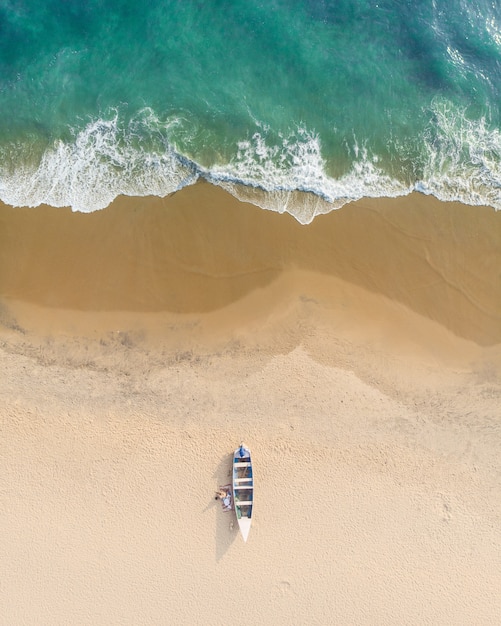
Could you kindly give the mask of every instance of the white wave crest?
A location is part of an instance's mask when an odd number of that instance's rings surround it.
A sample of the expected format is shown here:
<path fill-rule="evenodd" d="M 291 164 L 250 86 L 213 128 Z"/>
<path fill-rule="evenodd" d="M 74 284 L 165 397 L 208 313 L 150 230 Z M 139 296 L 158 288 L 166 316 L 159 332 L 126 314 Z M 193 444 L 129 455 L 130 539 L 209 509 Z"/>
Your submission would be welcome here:
<path fill-rule="evenodd" d="M 316 215 L 328 212 L 363 197 L 394 197 L 407 194 L 411 189 L 383 172 L 377 165 L 377 159 L 369 157 L 366 149 L 357 150 L 357 158 L 348 173 L 336 179 L 327 175 L 319 137 L 300 128 L 296 136 L 282 138 L 282 142 L 269 144 L 260 133 L 255 133 L 251 140 L 239 143 L 237 157 L 227 165 L 213 168 L 203 175 L 210 181 L 220 185 L 238 198 L 277 212 L 288 212 L 302 223 L 310 223 Z M 300 196 L 298 192 L 312 193 L 315 197 Z"/>
<path fill-rule="evenodd" d="M 457 201 L 471 205 L 486 205 L 501 210 L 501 134 L 498 129 L 491 129 L 485 117 L 474 120 L 468 118 L 465 111 L 452 106 L 449 102 L 441 100 L 433 103 L 434 122 L 426 134 L 424 140 L 424 165 L 423 178 L 414 185 L 416 190 L 436 197 L 445 201 Z"/>
<path fill-rule="evenodd" d="M 100 120 L 90 123 L 76 135 L 74 142 L 70 143 L 59 141 L 46 150 L 38 166 L 19 166 L 12 172 L 0 170 L 0 195 L 3 201 L 14 206 L 35 206 L 46 204 L 57 207 L 70 206 L 74 211 L 89 212 L 107 207 L 119 195 L 141 196 L 150 195 L 164 196 L 196 181 L 198 175 L 188 162 L 183 162 L 167 142 L 161 155 L 146 152 L 138 142 L 132 142 L 133 136 L 125 137 L 116 117 L 110 120 Z"/>
<path fill-rule="evenodd" d="M 227 164 L 204 167 L 177 151 L 170 137 L 179 133 L 187 137 L 186 120 L 160 121 L 149 109 L 126 125 L 120 123 L 118 113 L 110 119 L 91 122 L 68 142 L 59 141 L 45 151 L 37 165 L 18 165 L 14 170 L 0 164 L 0 199 L 13 206 L 35 206 L 46 204 L 58 207 L 69 206 L 75 211 L 88 212 L 105 208 L 119 195 L 140 196 L 153 195 L 163 197 L 202 178 L 225 189 L 239 199 L 279 213 L 288 212 L 302 223 L 309 223 L 319 214 L 326 213 L 364 197 L 394 197 L 406 195 L 415 190 L 434 195 L 442 200 L 453 200 L 475 205 L 489 205 L 497 209 L 501 208 L 501 132 L 489 129 L 485 119 L 472 121 L 446 103 L 434 103 L 434 119 L 422 141 L 422 174 L 416 182 L 406 184 L 388 175 L 380 165 L 377 157 L 357 145 L 353 151 L 350 170 L 337 178 L 327 175 L 319 137 L 301 128 L 289 136 L 272 135 L 264 126 L 249 139 L 239 143 L 235 155 Z M 24 155 L 14 155 L 14 160 L 19 163 Z"/>
<path fill-rule="evenodd" d="M 138 119 L 132 121 L 125 132 L 116 114 L 111 120 L 96 120 L 76 134 L 73 142 L 58 141 L 45 152 L 37 166 L 17 166 L 14 171 L 0 170 L 0 196 L 3 201 L 14 206 L 35 206 L 46 204 L 57 207 L 70 206 L 74 211 L 89 212 L 105 208 L 119 195 L 139 196 L 154 195 L 162 197 L 196 181 L 201 177 L 224 188 L 238 198 L 276 212 L 289 212 L 302 223 L 308 223 L 318 214 L 328 212 L 348 202 L 366 196 L 393 196 L 407 193 L 408 189 L 379 170 L 363 151 L 348 174 L 336 180 L 326 175 L 319 137 L 300 128 L 292 137 L 282 137 L 280 143 L 268 141 L 258 132 L 250 140 L 239 142 L 236 156 L 228 164 L 205 168 L 176 151 L 168 139 L 170 127 L 176 122 L 161 123 L 149 109 Z M 147 151 L 140 135 L 146 130 L 147 139 L 155 135 L 156 149 L 155 153 Z"/>

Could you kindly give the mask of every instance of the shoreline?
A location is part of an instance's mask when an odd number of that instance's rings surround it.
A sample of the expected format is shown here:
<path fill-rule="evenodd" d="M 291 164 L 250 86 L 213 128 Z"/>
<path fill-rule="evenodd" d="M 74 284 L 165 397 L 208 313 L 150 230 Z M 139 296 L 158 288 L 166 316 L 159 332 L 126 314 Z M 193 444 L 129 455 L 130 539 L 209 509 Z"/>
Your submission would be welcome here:
<path fill-rule="evenodd" d="M 280 215 L 240 202 L 226 192 L 207 183 L 199 183 L 166 198 L 121 198 L 104 210 L 86 215 L 49 207 L 22 209 L 0 205 L 1 232 L 0 237 L 0 296 L 57 309 L 104 311 L 168 312 L 181 314 L 204 313 L 219 310 L 276 281 L 285 272 L 296 269 L 332 277 L 394 301 L 425 317 L 434 320 L 458 336 L 486 346 L 501 343 L 501 287 L 497 270 L 501 264 L 501 216 L 492 209 L 443 202 L 420 194 L 394 199 L 363 200 L 317 217 L 311 225 L 300 225 L 288 214 Z"/>

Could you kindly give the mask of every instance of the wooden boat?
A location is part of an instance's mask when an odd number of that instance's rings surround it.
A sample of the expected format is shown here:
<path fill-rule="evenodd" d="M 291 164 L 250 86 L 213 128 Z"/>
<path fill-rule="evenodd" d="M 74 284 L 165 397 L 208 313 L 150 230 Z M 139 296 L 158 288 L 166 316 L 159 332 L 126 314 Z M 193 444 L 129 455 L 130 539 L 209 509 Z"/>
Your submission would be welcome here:
<path fill-rule="evenodd" d="M 250 450 L 242 444 L 235 450 L 233 458 L 232 485 L 233 503 L 240 531 L 245 542 L 247 540 L 251 524 L 253 508 L 253 492 L 254 488 L 252 464 Z"/>

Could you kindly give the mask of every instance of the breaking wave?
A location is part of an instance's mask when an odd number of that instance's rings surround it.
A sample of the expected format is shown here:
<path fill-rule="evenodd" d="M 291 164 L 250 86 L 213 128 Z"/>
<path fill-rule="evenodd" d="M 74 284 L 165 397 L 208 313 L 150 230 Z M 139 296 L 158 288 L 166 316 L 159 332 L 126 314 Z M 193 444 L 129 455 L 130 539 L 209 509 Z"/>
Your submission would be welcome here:
<path fill-rule="evenodd" d="M 253 135 L 239 142 L 223 161 L 203 164 L 178 147 L 181 136 L 185 145 L 189 144 L 189 123 L 177 117 L 163 122 L 147 109 L 137 119 L 124 123 L 116 111 L 110 118 L 92 121 L 66 141 L 58 140 L 44 150 L 40 158 L 31 163 L 28 149 L 11 146 L 3 149 L 0 170 L 0 197 L 5 203 L 15 206 L 35 206 L 46 204 L 57 207 L 70 206 L 74 211 L 89 212 L 105 208 L 119 195 L 136 196 L 153 195 L 163 197 L 201 179 L 220 186 L 241 200 L 253 203 L 265 209 L 292 214 L 300 223 L 308 223 L 317 215 L 339 208 L 349 202 L 365 197 L 397 197 L 417 191 L 433 195 L 442 200 L 501 208 L 501 132 L 490 128 L 487 119 L 472 120 L 447 102 L 439 101 L 432 105 L 429 124 L 422 138 L 415 140 L 411 171 L 400 170 L 398 176 L 388 174 L 381 158 L 366 147 L 354 145 L 350 151 L 351 158 L 345 172 L 337 177 L 329 174 L 328 156 L 323 155 L 321 137 L 301 127 L 288 135 L 273 134 L 258 126 Z M 395 161 L 409 162 L 409 150 L 395 145 L 391 147 Z"/>

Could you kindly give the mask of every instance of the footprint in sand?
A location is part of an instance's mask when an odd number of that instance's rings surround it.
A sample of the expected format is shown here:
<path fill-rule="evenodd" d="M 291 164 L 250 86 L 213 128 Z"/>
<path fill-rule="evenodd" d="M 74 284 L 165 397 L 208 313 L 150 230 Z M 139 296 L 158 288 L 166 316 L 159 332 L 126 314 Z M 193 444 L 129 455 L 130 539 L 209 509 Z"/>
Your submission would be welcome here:
<path fill-rule="evenodd" d="M 274 586 L 274 595 L 277 597 L 283 597 L 287 595 L 291 592 L 291 584 L 287 581 L 279 581 L 281 582 L 275 585 Z"/>
<path fill-rule="evenodd" d="M 450 504 L 447 498 L 443 494 L 439 494 L 440 499 L 441 503 L 440 509 L 440 513 L 442 521 L 447 522 L 451 521 L 452 517 L 451 508 Z"/>

